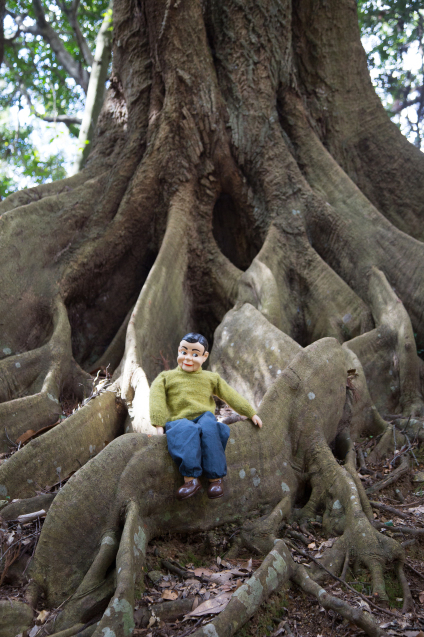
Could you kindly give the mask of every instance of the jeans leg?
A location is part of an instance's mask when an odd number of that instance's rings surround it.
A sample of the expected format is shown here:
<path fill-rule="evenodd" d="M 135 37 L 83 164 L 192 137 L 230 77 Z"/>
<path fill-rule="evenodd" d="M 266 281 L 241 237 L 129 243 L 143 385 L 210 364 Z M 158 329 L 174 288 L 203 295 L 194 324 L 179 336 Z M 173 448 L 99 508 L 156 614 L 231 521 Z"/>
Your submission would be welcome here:
<path fill-rule="evenodd" d="M 195 422 L 187 419 L 182 419 L 166 423 L 165 428 L 168 446 L 168 450 L 172 458 L 177 465 L 181 474 L 188 477 L 198 477 L 202 474 L 201 453 L 200 428 Z"/>
<path fill-rule="evenodd" d="M 223 423 L 217 421 L 214 415 L 210 412 L 205 412 L 200 418 L 196 419 L 201 430 L 201 439 L 202 465 L 205 476 L 212 479 L 221 478 L 227 474 L 227 467 L 225 453 L 225 449 L 230 433 L 230 428 Z"/>

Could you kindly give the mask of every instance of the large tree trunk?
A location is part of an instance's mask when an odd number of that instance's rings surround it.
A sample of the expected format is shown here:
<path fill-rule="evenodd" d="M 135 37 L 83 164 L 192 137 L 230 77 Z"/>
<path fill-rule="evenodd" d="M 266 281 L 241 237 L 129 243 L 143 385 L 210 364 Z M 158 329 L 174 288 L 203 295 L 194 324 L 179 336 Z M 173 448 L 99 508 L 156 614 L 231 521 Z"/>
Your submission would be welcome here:
<path fill-rule="evenodd" d="M 57 421 L 63 399 L 92 391 L 91 371 L 108 366 L 115 374 L 109 391 L 96 390 L 93 399 L 57 427 L 25 446 L 0 467 L 0 494 L 5 498 L 30 498 L 42 486 L 64 479 L 102 450 L 72 477 L 50 508 L 32 568 L 33 585 L 28 594 L 33 607 L 42 591 L 52 607 L 78 592 L 56 621 L 55 631 L 85 622 L 110 603 L 94 635 L 127 634 L 134 597 L 134 581 L 140 582 L 146 542 L 160 532 L 211 528 L 234 518 L 234 504 L 244 519 L 262 503 L 268 522 L 244 527 L 243 541 L 269 554 L 266 565 L 277 573 L 265 586 L 262 570 L 214 626 L 220 637 L 234 632 L 276 587 L 289 577 L 331 606 L 280 544 L 273 545 L 281 520 L 290 517 L 297 493 L 309 483 L 313 494 L 297 516 L 304 520 L 323 507 L 326 528 L 341 535 L 326 562 L 337 572 L 349 549 L 372 573 L 374 592 L 384 599 L 383 565 L 393 562 L 404 589 L 405 608 L 412 601 L 402 572 L 403 550 L 373 528 L 371 510 L 352 462 L 352 441 L 366 433 L 385 433 L 385 413 L 407 417 L 412 431 L 423 414 L 422 377 L 414 337 L 423 344 L 424 256 L 422 216 L 424 158 L 391 124 L 372 88 L 360 42 L 354 1 L 226 0 L 117 0 L 114 4 L 113 74 L 86 169 L 69 179 L 18 193 L 0 204 L 1 251 L 0 438 L 4 449 L 29 428 L 36 430 Z M 149 384 L 162 369 L 164 357 L 174 365 L 180 336 L 194 328 L 214 342 L 210 365 L 257 406 L 265 424 L 259 433 L 246 422 L 234 425 L 228 453 L 229 471 L 227 496 L 212 507 L 203 499 L 181 505 L 171 500 L 179 477 L 167 454 L 165 438 L 153 438 L 148 413 Z M 362 615 L 338 609 L 372 635 L 380 631 Z M 328 445 L 337 441 L 344 467 L 335 460 Z M 116 590 L 109 567 L 115 563 L 117 576 Z M 346 385 L 356 390 L 353 402 L 346 394 Z"/>

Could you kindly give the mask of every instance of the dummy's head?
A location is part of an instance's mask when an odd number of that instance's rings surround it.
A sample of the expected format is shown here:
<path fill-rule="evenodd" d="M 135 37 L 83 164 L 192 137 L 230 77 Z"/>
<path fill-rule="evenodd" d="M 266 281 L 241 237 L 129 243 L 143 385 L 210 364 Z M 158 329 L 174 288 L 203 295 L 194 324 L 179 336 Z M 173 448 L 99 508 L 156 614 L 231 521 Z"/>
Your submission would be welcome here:
<path fill-rule="evenodd" d="M 200 334 L 196 333 L 188 333 L 182 339 L 179 346 L 177 360 L 179 367 L 186 372 L 193 372 L 198 371 L 209 356 L 208 347 L 208 342 L 206 338 Z"/>

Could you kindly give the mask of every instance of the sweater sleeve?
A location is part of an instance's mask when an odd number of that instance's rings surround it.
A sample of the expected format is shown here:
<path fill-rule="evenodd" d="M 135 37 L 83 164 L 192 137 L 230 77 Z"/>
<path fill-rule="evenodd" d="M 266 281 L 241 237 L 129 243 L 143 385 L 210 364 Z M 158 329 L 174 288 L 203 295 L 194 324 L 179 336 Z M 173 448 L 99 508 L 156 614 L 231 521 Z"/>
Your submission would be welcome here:
<path fill-rule="evenodd" d="M 224 379 L 217 374 L 218 379 L 215 390 L 215 394 L 229 405 L 233 410 L 239 414 L 250 418 L 256 414 L 256 410 L 251 406 L 249 402 L 245 399 L 235 390 L 228 385 Z"/>
<path fill-rule="evenodd" d="M 150 389 L 150 397 L 149 401 L 150 411 L 150 418 L 152 426 L 163 427 L 168 420 L 168 412 L 166 396 L 165 379 L 164 373 L 162 371 L 153 382 Z"/>

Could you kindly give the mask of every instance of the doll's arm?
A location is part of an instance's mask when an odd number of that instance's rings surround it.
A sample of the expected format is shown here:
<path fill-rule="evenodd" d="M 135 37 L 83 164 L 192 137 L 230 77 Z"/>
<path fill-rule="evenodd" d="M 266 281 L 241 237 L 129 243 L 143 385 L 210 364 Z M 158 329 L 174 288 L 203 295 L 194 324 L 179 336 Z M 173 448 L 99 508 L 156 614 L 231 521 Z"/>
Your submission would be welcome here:
<path fill-rule="evenodd" d="M 256 411 L 245 398 L 242 397 L 237 391 L 232 388 L 217 374 L 217 384 L 215 390 L 216 395 L 223 400 L 235 411 L 239 414 L 250 418 L 257 426 L 262 427 L 262 420 L 256 415 Z"/>
<path fill-rule="evenodd" d="M 168 412 L 166 396 L 165 377 L 163 371 L 153 382 L 150 389 L 150 398 L 149 402 L 150 406 L 150 420 L 152 425 L 158 428 L 162 429 L 162 432 L 158 431 L 157 433 L 163 433 L 163 429 L 164 426 L 168 419 Z"/>
<path fill-rule="evenodd" d="M 262 428 L 263 424 L 262 421 L 258 415 L 257 414 L 253 416 L 251 418 L 254 424 L 255 424 L 260 428 Z"/>

